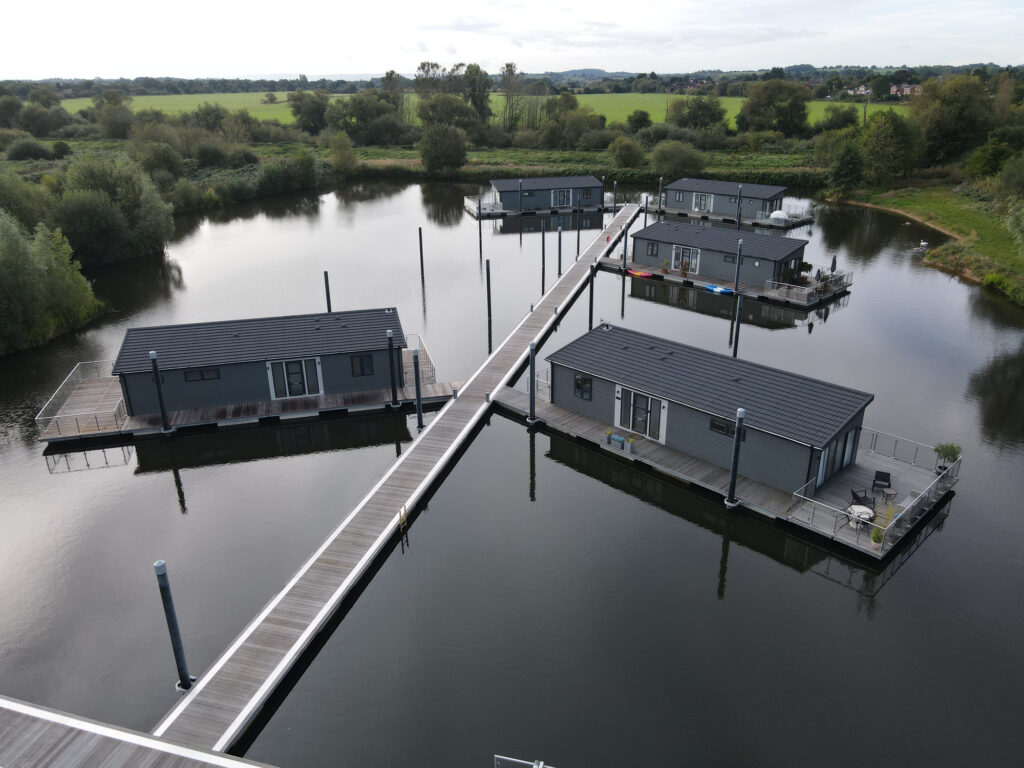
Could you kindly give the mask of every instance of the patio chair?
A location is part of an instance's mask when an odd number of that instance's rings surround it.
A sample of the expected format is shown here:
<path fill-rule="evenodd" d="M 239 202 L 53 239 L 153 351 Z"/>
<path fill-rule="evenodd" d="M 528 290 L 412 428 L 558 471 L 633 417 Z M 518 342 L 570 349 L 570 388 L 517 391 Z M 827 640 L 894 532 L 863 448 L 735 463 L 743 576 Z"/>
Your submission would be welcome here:
<path fill-rule="evenodd" d="M 889 472 L 881 471 L 876 471 L 874 477 L 872 488 L 873 491 L 876 487 L 891 488 L 891 477 Z"/>
<path fill-rule="evenodd" d="M 854 505 L 855 504 L 863 506 L 873 509 L 875 505 L 874 498 L 868 490 L 860 491 L 851 489 L 851 493 Z"/>

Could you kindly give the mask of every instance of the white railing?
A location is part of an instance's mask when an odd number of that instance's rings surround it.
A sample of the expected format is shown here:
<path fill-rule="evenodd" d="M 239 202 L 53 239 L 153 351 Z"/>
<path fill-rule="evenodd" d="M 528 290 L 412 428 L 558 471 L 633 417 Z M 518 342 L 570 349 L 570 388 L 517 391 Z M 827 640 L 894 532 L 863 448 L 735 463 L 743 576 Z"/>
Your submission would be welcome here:
<path fill-rule="evenodd" d="M 414 368 L 412 360 L 411 350 L 419 349 L 420 384 L 436 383 L 436 372 L 434 363 L 422 336 L 417 334 L 408 334 L 406 338 L 407 349 L 411 352 L 408 356 L 403 355 L 403 379 L 407 386 L 414 385 Z"/>
<path fill-rule="evenodd" d="M 822 274 L 820 279 L 811 281 L 806 284 L 794 284 L 776 281 L 766 281 L 764 285 L 764 294 L 769 297 L 794 303 L 811 304 L 820 299 L 847 289 L 852 285 L 853 279 L 852 270 L 841 270 L 834 273 Z"/>
<path fill-rule="evenodd" d="M 464 197 L 464 206 L 466 210 L 476 217 L 479 214 L 484 215 L 501 213 L 504 207 L 500 201 L 494 201 L 489 193 L 484 195 L 468 196 Z"/>
<path fill-rule="evenodd" d="M 867 427 L 861 427 L 861 445 L 862 449 L 899 461 L 917 466 L 938 468 L 938 457 L 934 447 Z"/>
<path fill-rule="evenodd" d="M 124 401 L 119 398 L 114 406 L 108 409 L 98 410 L 62 412 L 68 401 L 82 383 L 86 381 L 110 377 L 112 372 L 113 361 L 92 361 L 78 363 L 38 413 L 35 419 L 40 436 L 47 439 L 78 436 L 90 433 L 119 430 L 127 417 Z"/>

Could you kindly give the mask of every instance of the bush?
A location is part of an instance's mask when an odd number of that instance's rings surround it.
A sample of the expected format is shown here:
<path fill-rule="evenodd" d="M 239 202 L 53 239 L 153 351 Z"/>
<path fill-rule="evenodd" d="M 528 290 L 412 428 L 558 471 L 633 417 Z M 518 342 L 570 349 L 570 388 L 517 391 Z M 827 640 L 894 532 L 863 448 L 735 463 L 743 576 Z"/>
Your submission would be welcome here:
<path fill-rule="evenodd" d="M 596 129 L 587 131 L 581 136 L 578 145 L 578 149 L 589 150 L 606 150 L 614 140 L 624 135 L 621 131 L 606 129 Z"/>
<path fill-rule="evenodd" d="M 195 149 L 195 157 L 199 168 L 219 167 L 226 165 L 226 153 L 223 147 L 218 144 L 212 143 L 201 143 Z"/>
<path fill-rule="evenodd" d="M 1018 197 L 1024 197 L 1024 153 L 1005 162 L 1002 169 L 997 176 L 995 185 L 998 195 L 1003 198 Z"/>
<path fill-rule="evenodd" d="M 319 183 L 319 175 L 315 159 L 308 151 L 303 151 L 292 157 L 274 159 L 262 165 L 257 178 L 257 187 L 260 193 L 266 195 L 314 187 Z"/>
<path fill-rule="evenodd" d="M 460 129 L 450 125 L 434 124 L 424 128 L 422 138 L 418 144 L 422 163 L 427 173 L 436 176 L 453 175 L 466 161 L 466 133 Z"/>
<path fill-rule="evenodd" d="M 691 145 L 680 141 L 665 141 L 658 144 L 651 153 L 651 167 L 654 172 L 671 180 L 686 177 L 698 176 L 704 168 L 705 164 L 704 156 Z"/>
<path fill-rule="evenodd" d="M 168 199 L 173 205 L 176 212 L 192 210 L 210 207 L 218 203 L 216 194 L 211 191 L 204 191 L 186 179 L 178 179 L 168 194 Z"/>
<path fill-rule="evenodd" d="M 55 141 L 52 146 L 52 150 L 54 158 L 61 159 L 71 154 L 71 148 L 65 141 Z"/>
<path fill-rule="evenodd" d="M 490 123 L 481 131 L 480 140 L 483 146 L 499 148 L 506 148 L 512 146 L 512 138 L 498 123 Z"/>
<path fill-rule="evenodd" d="M 540 135 L 538 131 L 530 129 L 524 129 L 516 132 L 512 139 L 512 145 L 517 148 L 524 148 L 528 149 L 537 148 L 540 144 Z"/>
<path fill-rule="evenodd" d="M 331 134 L 329 144 L 331 155 L 331 162 L 337 174 L 344 176 L 353 172 L 359 165 L 353 149 L 351 140 L 344 131 L 336 131 Z"/>
<path fill-rule="evenodd" d="M 0 129 L 0 151 L 4 151 L 16 140 L 24 138 L 30 138 L 30 134 L 24 131 L 12 129 Z"/>
<path fill-rule="evenodd" d="M 53 196 L 44 186 L 25 181 L 12 171 L 0 173 L 0 208 L 11 214 L 26 231 L 31 231 L 48 216 L 53 204 Z"/>
<path fill-rule="evenodd" d="M 628 116 L 627 123 L 630 133 L 635 133 L 642 129 L 652 125 L 652 121 L 649 113 L 644 110 L 636 110 Z"/>
<path fill-rule="evenodd" d="M 42 144 L 34 139 L 30 138 L 23 138 L 15 141 L 8 146 L 5 155 L 6 159 L 12 161 L 29 160 L 52 159 L 52 152 Z"/>
<path fill-rule="evenodd" d="M 158 171 L 169 173 L 175 178 L 181 175 L 183 166 L 183 160 L 180 154 L 171 146 L 163 142 L 151 142 L 134 146 L 132 150 L 132 155 L 143 169 L 151 175 Z"/>
<path fill-rule="evenodd" d="M 856 142 L 851 140 L 839 147 L 829 168 L 829 184 L 837 190 L 844 193 L 858 186 L 864 177 L 864 161 L 859 147 Z"/>
<path fill-rule="evenodd" d="M 1005 143 L 989 140 L 988 142 L 975 150 L 965 164 L 965 172 L 968 178 L 975 179 L 993 175 L 999 172 L 1004 164 L 1013 154 L 1013 150 Z"/>
<path fill-rule="evenodd" d="M 644 146 L 635 140 L 620 136 L 610 144 L 607 151 L 611 155 L 615 168 L 635 168 L 642 164 L 645 154 Z"/>

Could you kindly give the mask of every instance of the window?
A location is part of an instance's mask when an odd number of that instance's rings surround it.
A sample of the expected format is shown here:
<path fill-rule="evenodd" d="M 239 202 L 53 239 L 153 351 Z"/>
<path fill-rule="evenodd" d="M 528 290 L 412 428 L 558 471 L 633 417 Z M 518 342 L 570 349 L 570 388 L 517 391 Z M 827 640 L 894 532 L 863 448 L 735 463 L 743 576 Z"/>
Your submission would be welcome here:
<path fill-rule="evenodd" d="M 729 199 L 729 203 L 738 203 L 739 201 L 738 197 L 736 196 L 730 196 Z"/>
<path fill-rule="evenodd" d="M 711 431 L 730 437 L 734 437 L 735 433 L 735 422 L 715 417 L 711 417 L 709 427 Z M 741 441 L 745 441 L 747 431 L 745 426 L 741 434 Z"/>
<path fill-rule="evenodd" d="M 572 205 L 572 189 L 558 189 L 551 191 L 551 203 L 553 206 L 564 207 Z"/>
<path fill-rule="evenodd" d="M 729 263 L 735 263 L 736 259 L 735 255 L 731 254 L 725 254 L 724 257 L 724 262 Z"/>
<path fill-rule="evenodd" d="M 675 270 L 680 270 L 695 274 L 699 273 L 700 249 L 677 245 L 674 245 L 672 251 L 672 259 L 671 268 Z"/>
<path fill-rule="evenodd" d="M 675 201 L 681 203 L 685 202 L 685 193 L 681 191 L 677 191 L 675 194 Z"/>
<path fill-rule="evenodd" d="M 582 195 L 583 199 L 588 200 L 592 199 L 592 188 L 584 188 Z"/>
<path fill-rule="evenodd" d="M 525 198 L 528 197 L 533 197 L 535 192 L 531 191 L 522 191 L 521 196 Z"/>
<path fill-rule="evenodd" d="M 713 206 L 713 195 L 705 193 L 693 193 L 693 210 L 706 212 L 711 210 Z"/>
<path fill-rule="evenodd" d="M 617 397 L 620 401 L 618 408 L 618 417 L 615 426 L 635 432 L 661 442 L 665 442 L 662 438 L 663 424 L 667 415 L 667 404 L 659 399 L 623 388 L 617 387 Z"/>
<path fill-rule="evenodd" d="M 351 367 L 353 377 L 370 376 L 374 374 L 373 357 L 371 354 L 357 354 L 351 356 Z"/>
<path fill-rule="evenodd" d="M 215 380 L 220 378 L 220 372 L 219 368 L 194 368 L 185 370 L 185 382 L 193 382 L 205 380 Z"/>
<path fill-rule="evenodd" d="M 656 242 L 648 241 L 647 243 L 646 252 L 648 256 L 658 256 L 658 245 Z"/>
<path fill-rule="evenodd" d="M 269 362 L 267 365 L 273 399 L 277 399 L 320 394 L 320 363 L 319 358 L 307 358 L 303 359 Z"/>
<path fill-rule="evenodd" d="M 585 400 L 592 400 L 592 377 L 582 375 L 577 373 L 574 377 L 574 395 Z"/>

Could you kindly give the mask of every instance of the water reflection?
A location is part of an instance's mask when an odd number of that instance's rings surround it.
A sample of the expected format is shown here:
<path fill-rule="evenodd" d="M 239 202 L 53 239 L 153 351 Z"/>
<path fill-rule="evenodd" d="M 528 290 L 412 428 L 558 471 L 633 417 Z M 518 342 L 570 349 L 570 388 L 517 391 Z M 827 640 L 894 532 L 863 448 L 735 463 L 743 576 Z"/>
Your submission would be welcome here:
<path fill-rule="evenodd" d="M 608 454 L 552 434 L 547 457 L 722 537 L 721 552 L 716 573 L 708 578 L 709 589 L 712 585 L 719 600 L 726 599 L 730 548 L 734 544 L 758 553 L 801 573 L 811 572 L 858 594 L 857 609 L 872 617 L 877 609 L 876 599 L 880 591 L 924 541 L 941 528 L 949 513 L 949 505 L 938 511 L 914 534 L 892 560 L 884 565 L 851 557 L 843 557 L 748 513 L 726 511 L 718 499 L 691 490 Z M 530 499 L 535 500 L 534 478 L 531 470 Z M 531 468 L 535 448 L 531 434 Z"/>
<path fill-rule="evenodd" d="M 971 375 L 968 388 L 969 395 L 978 400 L 980 413 L 980 428 L 986 440 L 1004 446 L 1015 446 L 1024 443 L 1024 399 L 1021 395 L 1024 390 L 1024 344 L 1016 351 L 996 356 L 986 365 Z"/>
<path fill-rule="evenodd" d="M 177 262 L 162 255 L 163 254 L 134 258 L 129 269 L 123 264 L 104 265 L 88 272 L 96 294 L 109 303 L 113 311 L 122 315 L 129 315 L 151 307 L 153 304 L 171 302 L 175 293 L 185 289 L 182 269 Z"/>
<path fill-rule="evenodd" d="M 912 254 L 919 246 L 924 228 L 890 214 L 872 209 L 862 209 L 857 216 L 852 216 L 848 207 L 833 205 L 819 205 L 815 212 L 815 223 L 821 234 L 826 250 L 833 252 L 844 249 L 850 261 L 862 264 L 871 263 L 877 256 L 888 248 Z M 949 239 L 934 230 L 927 230 L 927 236 L 931 247 L 937 247 Z"/>
<path fill-rule="evenodd" d="M 347 183 L 338 187 L 334 191 L 334 195 L 339 204 L 339 208 L 343 210 L 347 208 L 352 204 L 380 200 L 397 196 L 409 186 L 403 182 L 378 180 Z"/>
<path fill-rule="evenodd" d="M 478 188 L 475 184 L 471 187 L 450 183 L 428 182 L 420 185 L 421 196 L 424 212 L 428 220 L 443 227 L 450 227 L 459 224 L 466 212 L 464 208 L 464 198 L 476 192 Z"/>
<path fill-rule="evenodd" d="M 599 230 L 603 227 L 604 215 L 596 211 L 584 212 L 580 214 L 541 214 L 530 216 L 516 216 L 492 220 L 492 228 L 495 234 L 501 235 L 540 232 L 542 225 L 546 233 L 556 233 L 560 226 L 563 231 L 563 238 L 568 238 L 570 232 L 576 231 L 578 224 L 585 230 Z M 567 250 L 570 244 L 568 240 L 563 240 L 563 248 Z"/>

